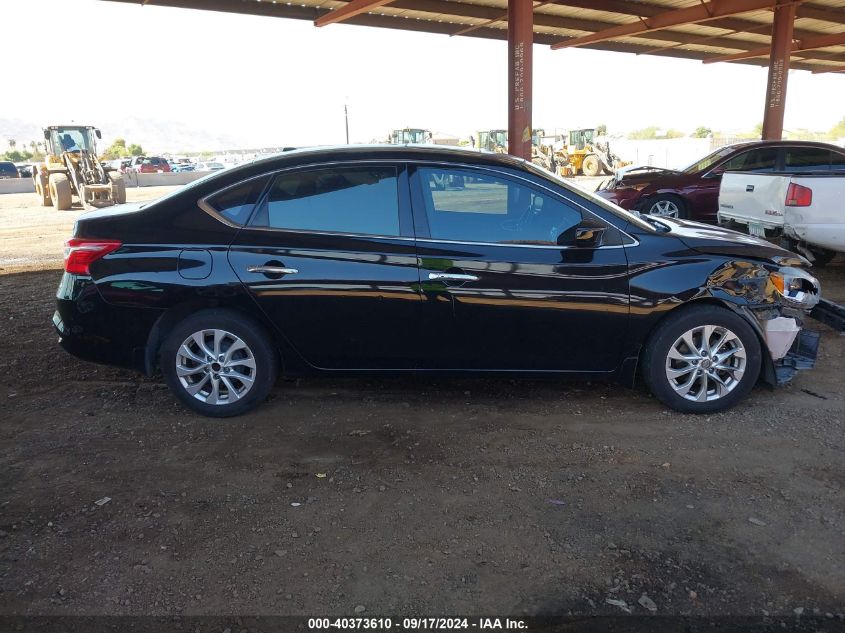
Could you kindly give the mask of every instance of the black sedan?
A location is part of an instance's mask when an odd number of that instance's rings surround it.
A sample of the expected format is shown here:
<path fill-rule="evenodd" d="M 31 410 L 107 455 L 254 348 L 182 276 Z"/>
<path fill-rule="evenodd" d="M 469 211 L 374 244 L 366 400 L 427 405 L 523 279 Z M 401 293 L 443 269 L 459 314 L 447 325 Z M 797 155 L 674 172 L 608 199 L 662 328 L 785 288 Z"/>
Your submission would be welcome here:
<path fill-rule="evenodd" d="M 761 379 L 771 384 L 790 379 L 797 365 L 812 366 L 817 338 L 802 329 L 803 318 L 819 299 L 819 286 L 800 257 L 759 239 L 723 229 L 669 218 L 642 218 L 572 186 L 527 162 L 500 155 L 433 147 L 361 146 L 289 152 L 208 176 L 152 203 L 116 206 L 80 215 L 67 248 L 54 322 L 64 348 L 82 358 L 154 373 L 159 367 L 175 395 L 192 410 L 218 417 L 240 414 L 261 403 L 279 375 L 433 372 L 610 378 L 632 385 L 639 374 L 661 402 L 684 412 L 713 412 L 735 405 Z"/>

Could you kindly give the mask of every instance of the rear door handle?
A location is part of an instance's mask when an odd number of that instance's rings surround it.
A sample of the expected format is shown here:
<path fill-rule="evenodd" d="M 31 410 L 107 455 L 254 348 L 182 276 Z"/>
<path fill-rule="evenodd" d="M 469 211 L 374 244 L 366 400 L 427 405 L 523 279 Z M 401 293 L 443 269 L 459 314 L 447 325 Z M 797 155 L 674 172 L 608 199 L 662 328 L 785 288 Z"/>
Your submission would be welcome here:
<path fill-rule="evenodd" d="M 427 275 L 429 280 L 452 281 L 459 281 L 463 282 L 478 281 L 479 277 L 475 275 L 454 273 L 437 273 L 431 272 Z"/>
<path fill-rule="evenodd" d="M 279 266 L 264 265 L 262 266 L 251 266 L 247 268 L 247 272 L 264 274 L 283 275 L 295 274 L 299 273 L 298 269 L 290 268 Z"/>
<path fill-rule="evenodd" d="M 746 192 L 753 192 L 755 187 L 753 184 L 750 184 L 746 185 Z"/>

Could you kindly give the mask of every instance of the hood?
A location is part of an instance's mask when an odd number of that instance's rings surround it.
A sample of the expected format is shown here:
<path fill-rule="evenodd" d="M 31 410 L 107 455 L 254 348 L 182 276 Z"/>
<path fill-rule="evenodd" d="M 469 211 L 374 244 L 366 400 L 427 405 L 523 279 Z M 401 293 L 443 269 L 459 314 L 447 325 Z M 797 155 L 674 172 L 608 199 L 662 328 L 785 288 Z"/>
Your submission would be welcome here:
<path fill-rule="evenodd" d="M 643 185 L 650 183 L 658 179 L 664 181 L 683 176 L 682 172 L 674 170 L 650 166 L 629 166 L 618 169 L 614 177 L 617 186 L 621 187 Z"/>
<path fill-rule="evenodd" d="M 670 234 L 676 237 L 692 250 L 707 254 L 744 257 L 770 261 L 779 265 L 810 266 L 809 260 L 763 239 L 720 227 L 689 221 L 678 220 L 660 217 L 658 221 L 670 228 Z"/>

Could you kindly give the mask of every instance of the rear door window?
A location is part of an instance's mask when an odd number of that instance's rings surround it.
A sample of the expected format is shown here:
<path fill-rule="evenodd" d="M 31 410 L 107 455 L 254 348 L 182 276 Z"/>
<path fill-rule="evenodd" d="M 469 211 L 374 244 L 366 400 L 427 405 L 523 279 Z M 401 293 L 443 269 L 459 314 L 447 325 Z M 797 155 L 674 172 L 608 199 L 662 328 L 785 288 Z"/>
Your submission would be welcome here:
<path fill-rule="evenodd" d="M 785 171 L 790 172 L 802 173 L 807 172 L 829 171 L 831 163 L 831 154 L 830 150 L 824 148 L 806 147 L 788 147 L 785 151 Z"/>
<path fill-rule="evenodd" d="M 256 215 L 253 225 L 279 229 L 388 236 L 400 236 L 397 168 L 390 166 L 356 167 L 327 168 L 286 173 L 277 176 Z"/>

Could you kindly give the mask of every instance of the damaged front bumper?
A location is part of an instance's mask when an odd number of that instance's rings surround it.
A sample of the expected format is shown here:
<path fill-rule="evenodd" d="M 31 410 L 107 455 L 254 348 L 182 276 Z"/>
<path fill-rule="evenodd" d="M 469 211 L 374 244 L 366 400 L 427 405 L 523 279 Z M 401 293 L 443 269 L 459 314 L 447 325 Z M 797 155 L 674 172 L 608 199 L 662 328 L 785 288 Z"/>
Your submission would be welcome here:
<path fill-rule="evenodd" d="M 813 369 L 817 358 L 820 334 L 816 332 L 802 329 L 797 333 L 790 348 L 782 358 L 773 361 L 776 382 L 780 385 L 791 381 L 799 370 Z"/>
<path fill-rule="evenodd" d="M 803 269 L 786 266 L 770 272 L 766 295 L 770 298 L 768 306 L 759 306 L 750 310 L 759 327 L 771 360 L 771 371 L 763 373 L 768 383 L 779 385 L 791 381 L 799 370 L 813 369 L 817 358 L 820 334 L 803 328 L 804 320 L 811 315 L 820 300 L 820 286 L 818 280 Z"/>

